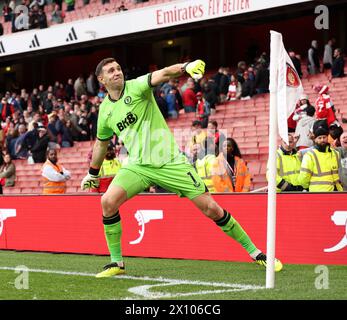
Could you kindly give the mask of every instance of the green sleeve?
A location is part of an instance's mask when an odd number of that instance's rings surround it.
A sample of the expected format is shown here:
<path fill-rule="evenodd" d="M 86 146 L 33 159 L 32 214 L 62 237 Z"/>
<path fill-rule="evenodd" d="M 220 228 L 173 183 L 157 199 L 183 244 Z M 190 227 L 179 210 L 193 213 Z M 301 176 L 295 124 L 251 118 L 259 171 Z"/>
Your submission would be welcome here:
<path fill-rule="evenodd" d="M 132 81 L 133 86 L 142 94 L 147 95 L 151 93 L 153 88 L 151 85 L 151 78 L 152 74 L 150 73 L 145 75 L 144 75 L 137 78 L 133 80 Z"/>
<path fill-rule="evenodd" d="M 99 114 L 97 125 L 97 138 L 102 141 L 106 141 L 111 139 L 113 136 L 113 130 L 105 124 L 107 124 L 107 116 L 106 118 L 102 111 L 102 107 L 101 109 L 100 107 Z"/>

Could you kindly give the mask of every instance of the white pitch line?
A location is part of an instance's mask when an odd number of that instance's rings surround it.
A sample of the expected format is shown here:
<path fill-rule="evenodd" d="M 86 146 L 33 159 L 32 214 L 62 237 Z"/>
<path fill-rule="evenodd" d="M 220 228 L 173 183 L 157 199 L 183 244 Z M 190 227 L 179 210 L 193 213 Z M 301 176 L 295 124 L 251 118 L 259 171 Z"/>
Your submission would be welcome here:
<path fill-rule="evenodd" d="M 148 299 L 169 298 L 184 296 L 212 294 L 239 291 L 264 289 L 264 286 L 249 285 L 215 282 L 211 282 L 188 280 L 172 279 L 159 277 L 157 278 L 153 278 L 146 276 L 142 277 L 121 275 L 111 278 L 116 279 L 125 279 L 158 282 L 164 283 L 160 284 L 138 286 L 130 288 L 127 290 L 132 293 Z M 217 287 L 231 288 L 229 289 L 209 290 L 181 293 L 174 293 L 150 292 L 149 289 L 153 287 L 158 287 L 178 285 L 185 285 L 183 284 Z M 95 277 L 96 274 L 92 273 L 68 271 L 40 269 L 31 269 L 27 268 L 24 270 L 28 272 L 53 274 L 66 275 L 90 277 Z M 0 270 L 18 271 L 22 268 L 8 267 L 0 267 Z"/>
<path fill-rule="evenodd" d="M 153 278 L 146 276 L 142 277 L 122 275 L 118 275 L 113 279 L 126 279 L 139 280 L 161 282 L 169 282 L 173 284 L 183 284 L 198 285 L 202 285 L 218 287 L 225 287 L 255 289 L 263 289 L 263 286 L 248 285 L 238 284 L 234 284 L 218 282 L 209 282 L 190 280 L 172 279 L 159 277 L 157 278 Z M 24 270 L 29 272 L 44 273 L 56 274 L 65 275 L 70 275 L 91 277 L 95 277 L 96 274 L 92 273 L 79 272 L 71 271 L 51 270 L 43 269 L 31 269 L 29 268 Z M 9 270 L 13 271 L 20 270 L 20 268 L 10 267 L 0 267 L 0 270 Z"/>

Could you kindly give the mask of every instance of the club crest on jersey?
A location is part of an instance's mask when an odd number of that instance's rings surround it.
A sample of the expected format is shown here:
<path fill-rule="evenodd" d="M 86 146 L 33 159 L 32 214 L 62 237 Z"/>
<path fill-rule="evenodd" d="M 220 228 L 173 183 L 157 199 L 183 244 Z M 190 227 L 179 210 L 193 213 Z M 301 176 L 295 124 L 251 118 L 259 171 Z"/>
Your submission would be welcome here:
<path fill-rule="evenodd" d="M 124 98 L 124 103 L 127 104 L 131 104 L 132 100 L 133 99 L 129 96 L 128 96 Z"/>
<path fill-rule="evenodd" d="M 117 123 L 117 126 L 120 132 L 121 132 L 131 125 L 137 122 L 138 118 L 137 115 L 131 112 L 129 112 L 125 115 L 127 116 L 122 121 Z"/>

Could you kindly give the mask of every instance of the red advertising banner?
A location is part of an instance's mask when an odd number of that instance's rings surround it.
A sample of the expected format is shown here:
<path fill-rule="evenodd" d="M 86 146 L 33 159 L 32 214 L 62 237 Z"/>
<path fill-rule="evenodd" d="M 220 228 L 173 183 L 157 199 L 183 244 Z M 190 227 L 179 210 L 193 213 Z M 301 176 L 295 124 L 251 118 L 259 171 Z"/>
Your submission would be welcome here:
<path fill-rule="evenodd" d="M 122 219 L 123 233 L 122 240 L 124 256 L 128 256 L 238 261 L 250 261 L 248 254 L 238 243 L 224 234 L 215 223 L 207 218 L 187 199 L 181 199 L 174 195 L 150 195 L 137 195 L 121 207 L 120 211 Z M 79 195 L 71 196 L 2 196 L 0 203 L 0 249 L 8 249 L 75 253 L 108 254 L 102 223 L 102 214 L 99 195 Z M 278 194 L 277 201 L 276 255 L 285 263 L 316 264 L 347 264 L 347 193 L 321 194 Z M 259 249 L 266 251 L 267 194 L 231 194 L 214 196 L 217 202 L 237 219 Z"/>

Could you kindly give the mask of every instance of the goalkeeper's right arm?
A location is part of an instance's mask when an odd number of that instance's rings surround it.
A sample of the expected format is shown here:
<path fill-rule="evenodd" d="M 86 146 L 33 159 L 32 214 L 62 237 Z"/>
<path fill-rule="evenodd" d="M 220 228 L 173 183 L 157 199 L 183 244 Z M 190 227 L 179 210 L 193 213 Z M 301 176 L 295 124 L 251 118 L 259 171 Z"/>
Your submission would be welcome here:
<path fill-rule="evenodd" d="M 109 141 L 102 141 L 97 139 L 94 145 L 93 150 L 91 163 L 88 174 L 84 177 L 81 183 L 81 189 L 83 190 L 93 188 L 97 188 L 99 185 L 99 171 L 105 157 L 107 151 L 107 147 L 109 143 Z"/>

